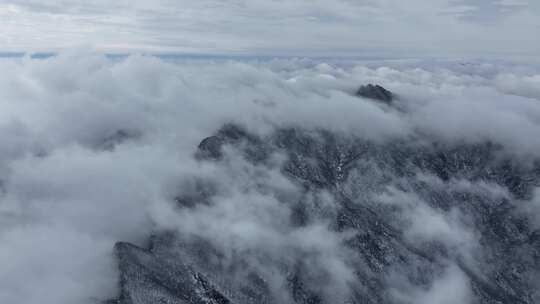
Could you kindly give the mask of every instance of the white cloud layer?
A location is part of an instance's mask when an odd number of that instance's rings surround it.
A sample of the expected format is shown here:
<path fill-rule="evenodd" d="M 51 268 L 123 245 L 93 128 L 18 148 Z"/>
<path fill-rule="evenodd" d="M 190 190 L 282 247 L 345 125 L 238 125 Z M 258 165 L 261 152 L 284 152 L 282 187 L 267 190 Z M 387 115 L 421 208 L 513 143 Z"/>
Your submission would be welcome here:
<path fill-rule="evenodd" d="M 238 121 L 258 132 L 265 132 L 274 126 L 299 124 L 307 128 L 321 127 L 348 132 L 376 140 L 412 136 L 419 132 L 450 141 L 482 141 L 487 139 L 504 145 L 507 151 L 525 157 L 540 157 L 540 90 L 537 73 L 517 67 L 498 72 L 497 66 L 464 66 L 448 63 L 452 68 L 411 68 L 399 62 L 392 67 L 369 68 L 362 64 L 342 66 L 293 60 L 248 63 L 195 61 L 167 62 L 151 57 L 134 56 L 123 60 L 113 60 L 94 54 L 72 52 L 44 60 L 27 59 L 0 59 L 0 137 L 2 144 L 0 150 L 0 303 L 38 303 L 43 304 L 92 303 L 94 297 L 114 297 L 116 277 L 112 249 L 115 242 L 121 240 L 139 243 L 156 227 L 180 226 L 184 231 L 201 231 L 197 225 L 211 225 L 202 230 L 212 236 L 214 231 L 226 231 L 223 240 L 232 240 L 246 249 L 260 248 L 262 240 L 287 253 L 303 254 L 298 248 L 314 251 L 334 276 L 336 286 L 347 286 L 346 255 L 339 245 L 340 236 L 317 224 L 298 232 L 280 224 L 287 214 L 275 204 L 275 197 L 235 191 L 262 178 L 268 184 L 294 196 L 295 189 L 278 174 L 260 175 L 252 167 L 232 166 L 240 172 L 224 172 L 200 165 L 191 157 L 198 143 L 227 121 Z M 183 215 L 175 215 L 171 224 L 170 191 L 186 177 L 205 174 L 218 180 L 231 192 L 216 208 L 197 213 L 176 222 Z M 449 295 L 463 291 L 464 300 L 467 296 L 462 273 L 452 267 L 430 289 L 415 295 L 421 303 L 455 303 Z M 397 111 L 351 95 L 359 85 L 369 82 L 380 83 L 398 94 Z M 411 204 L 410 211 L 438 225 L 432 233 L 453 240 L 469 238 L 467 231 L 456 231 L 454 218 Z M 325 235 L 332 242 L 320 243 L 319 235 Z M 276 215 L 266 221 L 260 212 Z M 413 224 L 410 235 L 418 235 L 418 228 Z M 420 235 L 429 239 L 435 235 Z"/>
<path fill-rule="evenodd" d="M 540 4 L 534 1 L 436 0 L 429 1 L 419 0 L 362 0 L 358 1 L 304 0 L 277 1 L 249 0 L 224 1 L 218 0 L 182 1 L 159 0 L 155 1 L 101 1 L 61 0 L 44 1 L 26 0 L 0 0 L 0 44 L 4 51 L 53 51 L 69 47 L 83 45 L 114 52 L 178 52 L 228 54 L 313 55 L 336 56 L 383 56 L 402 57 L 419 55 L 426 56 L 536 56 L 540 48 L 540 42 L 536 38 L 540 22 Z"/>

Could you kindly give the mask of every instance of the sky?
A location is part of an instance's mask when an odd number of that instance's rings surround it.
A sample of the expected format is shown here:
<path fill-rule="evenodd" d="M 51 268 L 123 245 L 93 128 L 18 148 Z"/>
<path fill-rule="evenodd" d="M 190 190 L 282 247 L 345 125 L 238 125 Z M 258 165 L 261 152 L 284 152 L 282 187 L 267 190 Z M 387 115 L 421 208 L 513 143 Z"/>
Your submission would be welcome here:
<path fill-rule="evenodd" d="M 0 52 L 55 52 L 72 48 L 89 48 L 112 53 L 179 53 L 202 54 L 323 56 L 365 56 L 398 57 L 416 56 L 535 57 L 540 51 L 540 41 L 537 37 L 540 27 L 540 2 L 528 0 L 286 0 L 173 0 L 121 0 L 117 1 L 101 0 L 90 1 L 76 0 L 0 0 Z"/>

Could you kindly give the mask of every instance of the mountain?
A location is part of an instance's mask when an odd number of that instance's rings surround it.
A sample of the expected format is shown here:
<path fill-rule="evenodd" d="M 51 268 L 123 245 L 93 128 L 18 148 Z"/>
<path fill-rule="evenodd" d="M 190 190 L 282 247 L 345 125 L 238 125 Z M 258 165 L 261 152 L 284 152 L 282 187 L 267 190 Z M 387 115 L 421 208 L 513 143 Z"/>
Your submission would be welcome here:
<path fill-rule="evenodd" d="M 209 177 L 194 179 L 189 190 L 180 191 L 171 201 L 175 210 L 202 226 L 189 231 L 178 229 L 156 231 L 144 248 L 127 243 L 118 243 L 115 248 L 120 274 L 120 297 L 109 303 L 124 304 L 176 303 L 188 304 L 211 303 L 303 303 L 453 303 L 462 298 L 464 303 L 539 303 L 538 280 L 540 276 L 540 229 L 527 217 L 526 202 L 534 196 L 534 188 L 540 186 L 540 160 L 524 161 L 496 143 L 443 142 L 424 134 L 398 139 L 375 141 L 332 130 L 295 127 L 278 127 L 266 134 L 258 134 L 239 124 L 228 123 L 200 143 L 195 154 L 201 165 L 222 168 L 233 181 L 244 171 L 250 171 L 251 181 L 223 185 Z M 228 201 L 233 201 L 237 192 L 244 196 L 255 193 L 267 199 L 253 214 L 259 214 L 254 225 L 243 229 L 247 235 L 259 227 L 272 227 L 284 240 L 271 238 L 276 234 L 254 233 L 256 240 L 231 237 L 234 226 L 210 233 L 215 220 L 218 226 L 223 210 L 239 215 L 238 222 L 246 210 L 258 204 L 250 202 L 235 210 L 223 209 Z M 390 105 L 395 95 L 381 87 L 370 85 L 361 88 L 356 95 L 378 100 Z M 285 178 L 294 190 L 276 185 L 274 172 Z"/>

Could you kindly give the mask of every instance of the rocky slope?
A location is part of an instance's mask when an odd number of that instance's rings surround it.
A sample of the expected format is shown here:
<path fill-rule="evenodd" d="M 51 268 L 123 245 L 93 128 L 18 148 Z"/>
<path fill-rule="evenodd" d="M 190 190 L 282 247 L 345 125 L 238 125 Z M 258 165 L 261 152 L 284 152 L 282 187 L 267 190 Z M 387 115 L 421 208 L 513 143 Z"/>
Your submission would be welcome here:
<path fill-rule="evenodd" d="M 534 188 L 540 186 L 540 161 L 534 160 L 524 161 L 493 142 L 464 143 L 445 143 L 421 134 L 410 138 L 378 142 L 330 130 L 307 130 L 300 127 L 279 128 L 268 134 L 260 135 L 235 124 L 226 124 L 212 136 L 202 140 L 195 155 L 201 164 L 227 168 L 235 157 L 264 173 L 276 169 L 294 185 L 296 192 L 292 195 L 263 181 L 243 186 L 240 191 L 261 193 L 275 198 L 276 203 L 287 210 L 288 219 L 282 224 L 294 233 L 322 223 L 331 235 L 339 235 L 340 259 L 349 271 L 341 277 L 332 272 L 339 267 L 325 265 L 324 253 L 301 248 L 293 254 L 281 255 L 271 250 L 240 250 L 231 258 L 220 242 L 201 234 L 174 229 L 156 232 L 145 249 L 122 242 L 115 247 L 120 273 L 120 297 L 110 303 L 125 304 L 173 303 L 195 304 L 206 303 L 456 303 L 447 297 L 462 297 L 469 303 L 538 303 L 540 299 L 538 280 L 540 276 L 540 230 L 531 221 L 526 212 L 527 202 L 535 198 Z M 180 193 L 173 199 L 176 209 L 189 215 L 212 207 L 222 199 L 224 190 L 212 180 L 201 179 L 188 191 Z M 357 94 L 391 104 L 392 94 L 380 87 L 366 85 Z M 442 299 L 436 288 L 451 284 L 463 284 L 467 295 L 446 295 Z M 277 154 L 282 161 L 275 162 Z"/>

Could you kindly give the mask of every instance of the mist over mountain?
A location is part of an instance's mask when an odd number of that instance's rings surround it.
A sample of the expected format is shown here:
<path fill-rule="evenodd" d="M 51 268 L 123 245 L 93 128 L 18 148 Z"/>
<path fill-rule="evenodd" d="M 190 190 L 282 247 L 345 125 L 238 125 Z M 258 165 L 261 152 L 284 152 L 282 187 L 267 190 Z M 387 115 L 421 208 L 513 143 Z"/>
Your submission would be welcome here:
<path fill-rule="evenodd" d="M 198 303 L 405 303 L 435 304 L 540 303 L 540 83 L 540 69 L 536 65 L 496 61 L 421 60 L 368 61 L 297 59 L 256 60 L 171 59 L 134 55 L 118 59 L 91 52 L 67 51 L 45 59 L 26 57 L 0 59 L 0 232 L 0 303 L 106 303 L 111 304 Z"/>

